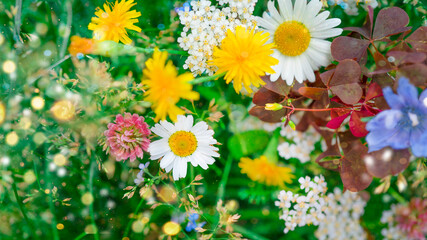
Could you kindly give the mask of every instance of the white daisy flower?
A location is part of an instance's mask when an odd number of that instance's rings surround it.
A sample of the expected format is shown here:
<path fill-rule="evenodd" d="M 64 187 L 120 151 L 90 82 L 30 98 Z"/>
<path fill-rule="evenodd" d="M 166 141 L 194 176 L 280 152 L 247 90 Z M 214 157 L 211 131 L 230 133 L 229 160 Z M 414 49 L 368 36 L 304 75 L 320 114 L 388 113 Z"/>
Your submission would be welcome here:
<path fill-rule="evenodd" d="M 311 0 L 307 5 L 307 0 L 296 0 L 294 7 L 291 0 L 278 0 L 279 12 L 276 8 L 273 1 L 268 2 L 268 7 L 269 13 L 264 12 L 263 17 L 257 17 L 258 25 L 270 34 L 270 38 L 269 43 L 273 42 L 277 46 L 272 56 L 279 60 L 279 64 L 272 67 L 275 73 L 271 75 L 271 81 L 276 81 L 280 76 L 288 85 L 292 85 L 295 78 L 300 83 L 307 79 L 311 82 L 315 82 L 315 76 L 314 71 L 318 70 L 320 66 L 326 66 L 331 62 L 330 45 L 332 43 L 323 39 L 337 36 L 342 33 L 342 29 L 334 28 L 340 24 L 341 20 L 337 18 L 327 19 L 329 15 L 329 11 L 324 11 L 318 14 L 322 7 L 322 2 L 318 0 Z"/>
<path fill-rule="evenodd" d="M 160 161 L 160 167 L 169 172 L 173 169 L 173 176 L 174 180 L 185 177 L 187 173 L 187 162 L 191 162 L 194 167 L 199 166 L 206 170 L 215 160 L 213 157 L 219 157 L 218 148 L 211 145 L 218 143 L 213 137 L 214 131 L 212 130 L 208 130 L 208 125 L 204 121 L 199 122 L 193 126 L 193 116 L 188 116 L 178 115 L 175 125 L 166 121 L 160 121 L 160 123 L 151 128 L 151 131 L 161 137 L 162 139 L 152 142 L 149 147 L 149 151 L 151 155 L 151 160 L 155 160 L 162 158 Z"/>

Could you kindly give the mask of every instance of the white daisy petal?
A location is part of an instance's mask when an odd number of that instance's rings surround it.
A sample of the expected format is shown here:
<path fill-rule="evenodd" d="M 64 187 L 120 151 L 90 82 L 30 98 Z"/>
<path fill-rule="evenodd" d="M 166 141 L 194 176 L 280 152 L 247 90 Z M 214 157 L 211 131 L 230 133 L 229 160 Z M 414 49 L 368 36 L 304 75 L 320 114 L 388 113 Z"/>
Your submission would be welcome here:
<path fill-rule="evenodd" d="M 305 0 L 298 0 L 295 2 L 293 16 L 293 20 L 300 21 L 301 21 L 304 15 L 305 10 L 307 3 L 307 1 Z"/>
<path fill-rule="evenodd" d="M 307 5 L 307 7 L 304 15 L 305 15 L 302 21 L 306 26 L 308 22 L 309 23 L 312 22 L 312 21 L 322 8 L 322 2 L 317 0 L 311 0 Z"/>
<path fill-rule="evenodd" d="M 265 19 L 258 17 L 256 17 L 256 20 L 259 26 L 266 29 L 276 29 L 279 25 L 276 21 L 272 22 L 272 21 L 263 20 Z"/>
<path fill-rule="evenodd" d="M 333 19 L 328 19 L 323 22 L 324 23 L 319 24 L 314 27 L 310 29 L 310 33 L 315 32 L 321 31 L 333 28 L 337 26 L 341 23 L 341 20 L 337 18 L 331 18 Z"/>
<path fill-rule="evenodd" d="M 304 80 L 304 75 L 302 67 L 302 62 L 301 64 L 300 56 L 297 56 L 295 59 L 295 80 L 299 82 L 300 83 L 302 83 L 305 79 Z"/>
<path fill-rule="evenodd" d="M 314 28 L 318 25 L 323 23 L 328 18 L 330 14 L 329 11 L 325 11 L 323 12 L 318 15 L 313 19 L 312 23 L 308 24 L 307 23 L 307 27 L 308 29 L 312 29 Z"/>
<path fill-rule="evenodd" d="M 268 8 L 272 18 L 278 23 L 280 23 L 284 21 L 284 20 L 280 14 L 278 12 L 274 5 L 274 1 L 269 1 L 267 7 L 268 5 Z"/>
<path fill-rule="evenodd" d="M 284 19 L 286 21 L 292 20 L 293 10 L 293 8 L 291 0 L 282 0 L 278 1 L 278 2 L 281 15 Z"/>
<path fill-rule="evenodd" d="M 329 29 L 320 31 L 318 31 L 311 33 L 312 37 L 319 38 L 329 38 L 337 36 L 341 34 L 342 33 L 342 29 L 334 28 L 333 29 Z"/>
<path fill-rule="evenodd" d="M 301 65 L 306 78 L 311 82 L 315 82 L 315 75 L 313 70 L 310 65 L 310 64 L 307 59 L 305 55 L 304 54 L 300 56 Z"/>
<path fill-rule="evenodd" d="M 314 49 L 315 49 L 320 52 L 329 54 L 331 50 L 330 48 L 331 46 L 331 42 L 321 39 L 312 39 L 310 43 L 310 46 Z"/>
<path fill-rule="evenodd" d="M 151 131 L 157 135 L 164 138 L 169 137 L 168 131 L 161 125 L 160 124 L 156 124 L 152 129 L 151 127 Z"/>
<path fill-rule="evenodd" d="M 160 167 L 163 168 L 165 168 L 171 164 L 175 159 L 175 155 L 171 152 L 169 152 L 161 159 L 160 163 Z"/>

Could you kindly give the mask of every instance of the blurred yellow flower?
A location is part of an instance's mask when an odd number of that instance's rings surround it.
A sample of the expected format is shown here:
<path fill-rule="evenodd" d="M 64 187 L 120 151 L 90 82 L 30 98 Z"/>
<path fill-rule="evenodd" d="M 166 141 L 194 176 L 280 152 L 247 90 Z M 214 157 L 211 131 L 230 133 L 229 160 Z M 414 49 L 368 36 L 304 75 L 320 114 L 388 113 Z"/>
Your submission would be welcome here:
<path fill-rule="evenodd" d="M 0 103 L 0 123 L 1 125 L 4 121 L 6 116 L 6 109 L 3 103 L 1 101 Z"/>
<path fill-rule="evenodd" d="M 71 55 L 75 56 L 80 53 L 83 54 L 89 54 L 93 53 L 95 47 L 96 41 L 96 40 L 86 38 L 82 38 L 78 36 L 72 36 L 71 38 L 71 42 L 69 47 L 68 50 Z"/>
<path fill-rule="evenodd" d="M 241 158 L 240 162 L 238 165 L 241 169 L 241 173 L 247 174 L 250 179 L 269 186 L 275 186 L 284 187 L 285 183 L 291 183 L 293 178 L 295 177 L 291 172 L 290 168 L 278 166 L 274 163 L 269 161 L 266 156 L 261 156 L 261 157 L 253 160 L 248 158 Z"/>
<path fill-rule="evenodd" d="M 179 75 L 176 68 L 173 64 L 172 61 L 166 62 L 168 56 L 166 52 L 162 52 L 156 49 L 152 57 L 146 61 L 146 67 L 143 72 L 143 78 L 142 83 L 146 91 L 145 94 L 145 100 L 152 103 L 152 107 L 156 115 L 155 121 L 165 120 L 168 115 L 172 121 L 176 122 L 178 115 L 182 115 L 186 112 L 177 106 L 176 105 L 181 98 L 189 100 L 199 100 L 199 93 L 192 91 L 192 86 L 189 82 L 194 79 L 193 75 L 190 73 L 186 73 Z"/>
<path fill-rule="evenodd" d="M 274 73 L 274 70 L 270 67 L 278 64 L 278 60 L 272 57 L 274 44 L 272 43 L 266 44 L 270 33 L 262 32 L 255 32 L 255 30 L 249 30 L 242 26 L 238 26 L 233 34 L 232 30 L 228 30 L 227 35 L 221 43 L 220 48 L 216 47 L 213 54 L 213 60 L 209 63 L 219 68 L 216 74 L 220 74 L 226 72 L 225 78 L 227 85 L 233 80 L 233 86 L 237 93 L 241 92 L 242 86 L 250 93 L 252 92 L 251 85 L 258 87 L 266 83 L 260 78 L 267 73 Z"/>
<path fill-rule="evenodd" d="M 130 8 L 137 4 L 132 0 L 124 0 L 120 1 L 116 0 L 115 4 L 107 3 L 103 5 L 104 9 L 97 8 L 95 13 L 96 17 L 93 17 L 90 24 L 88 25 L 88 29 L 94 31 L 94 38 L 101 41 L 106 40 L 111 40 L 117 42 L 121 42 L 125 44 L 130 44 L 132 41 L 128 36 L 127 30 L 133 30 L 139 32 L 142 30 L 133 24 L 138 22 L 137 18 L 141 16 L 141 13 L 134 10 L 130 11 Z"/>
<path fill-rule="evenodd" d="M 174 236 L 178 234 L 181 230 L 181 228 L 179 224 L 175 222 L 171 221 L 170 221 L 166 223 L 165 223 L 162 228 L 164 233 L 167 235 L 172 236 Z"/>

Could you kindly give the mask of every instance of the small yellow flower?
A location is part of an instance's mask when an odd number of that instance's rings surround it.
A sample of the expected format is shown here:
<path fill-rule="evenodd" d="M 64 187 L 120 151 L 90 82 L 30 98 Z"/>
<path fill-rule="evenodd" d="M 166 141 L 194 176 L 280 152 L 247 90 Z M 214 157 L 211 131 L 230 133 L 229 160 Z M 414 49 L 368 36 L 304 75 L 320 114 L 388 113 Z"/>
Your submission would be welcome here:
<path fill-rule="evenodd" d="M 253 160 L 248 158 L 241 158 L 240 162 L 238 165 L 241 169 L 241 173 L 247 174 L 250 179 L 266 185 L 284 187 L 284 183 L 291 183 L 293 178 L 295 177 L 291 172 L 291 168 L 277 166 L 276 164 L 269 161 L 266 156 L 261 156 L 261 157 Z"/>
<path fill-rule="evenodd" d="M 124 0 L 120 1 L 116 0 L 115 4 L 107 3 L 103 5 L 104 9 L 97 8 L 95 13 L 96 17 L 93 17 L 90 24 L 88 25 L 88 29 L 94 31 L 94 38 L 101 41 L 106 40 L 111 40 L 117 42 L 121 42 L 125 44 L 130 44 L 132 41 L 128 36 L 127 30 L 133 30 L 139 32 L 142 30 L 133 24 L 138 22 L 137 18 L 141 16 L 141 13 L 134 10 L 130 11 L 130 8 L 137 4 L 132 0 Z M 112 5 L 110 9 L 110 5 Z"/>
<path fill-rule="evenodd" d="M 155 121 L 165 120 L 168 115 L 172 121 L 176 122 L 178 115 L 183 115 L 185 112 L 180 108 L 176 106 L 176 105 L 181 98 L 189 100 L 199 100 L 199 93 L 192 91 L 192 86 L 189 82 L 194 79 L 193 75 L 190 73 L 186 73 L 179 75 L 176 68 L 173 64 L 172 61 L 166 62 L 168 56 L 166 52 L 160 52 L 157 48 L 152 57 L 146 61 L 146 67 L 143 72 L 144 76 L 142 82 L 146 91 L 145 94 L 145 100 L 152 103 L 152 107 L 156 115 Z"/>
<path fill-rule="evenodd" d="M 213 60 L 209 63 L 219 68 L 216 74 L 220 74 L 226 72 L 225 79 L 228 85 L 232 80 L 234 88 L 239 94 L 243 85 L 249 93 L 253 92 L 249 86 L 253 85 L 257 87 L 266 83 L 260 78 L 267 73 L 274 73 L 274 70 L 270 67 L 277 64 L 278 60 L 272 57 L 274 43 L 266 44 L 270 34 L 266 32 L 255 32 L 255 30 L 249 30 L 241 26 L 237 26 L 234 34 L 231 30 L 228 30 L 227 35 L 221 43 L 221 48 L 215 47 L 213 55 Z"/>

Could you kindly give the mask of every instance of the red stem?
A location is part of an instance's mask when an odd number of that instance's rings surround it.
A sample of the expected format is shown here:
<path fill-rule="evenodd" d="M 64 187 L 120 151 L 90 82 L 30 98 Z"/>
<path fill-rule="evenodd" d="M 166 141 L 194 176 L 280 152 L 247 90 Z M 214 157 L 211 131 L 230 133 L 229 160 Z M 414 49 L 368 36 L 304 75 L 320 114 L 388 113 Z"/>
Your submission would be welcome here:
<path fill-rule="evenodd" d="M 297 108 L 286 106 L 282 106 L 285 108 L 290 109 L 294 111 L 299 111 L 316 112 L 320 112 L 336 110 L 345 109 L 353 109 L 351 108 L 336 108 L 320 109 L 313 109 L 301 108 Z"/>

